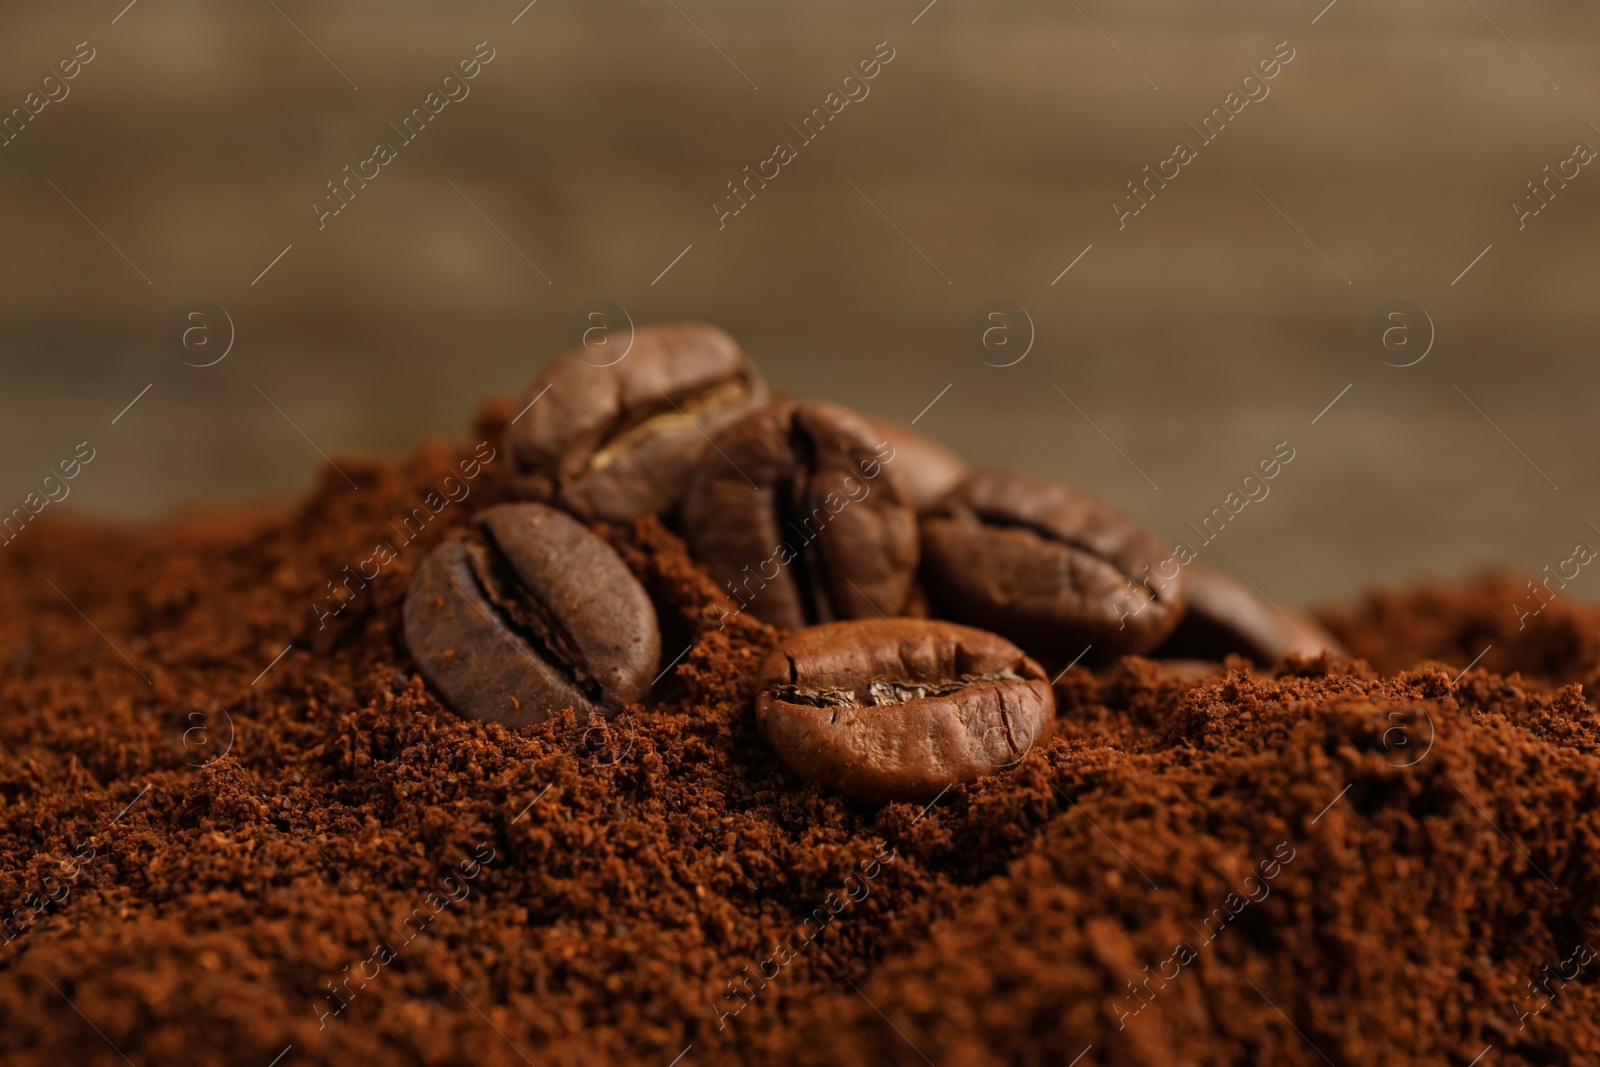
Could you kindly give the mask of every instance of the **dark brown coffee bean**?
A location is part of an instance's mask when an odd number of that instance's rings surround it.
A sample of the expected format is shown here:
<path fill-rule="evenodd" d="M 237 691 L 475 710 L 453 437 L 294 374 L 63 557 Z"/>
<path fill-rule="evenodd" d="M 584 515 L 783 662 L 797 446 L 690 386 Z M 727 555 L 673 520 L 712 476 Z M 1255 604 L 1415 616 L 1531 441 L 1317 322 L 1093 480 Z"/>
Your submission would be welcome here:
<path fill-rule="evenodd" d="M 1102 501 L 1050 482 L 996 469 L 975 472 L 922 520 L 924 573 L 936 608 L 961 621 L 990 629 L 1012 640 L 1042 660 L 1062 664 L 1090 649 L 1083 662 L 1104 662 L 1123 654 L 1147 652 L 1169 634 L 1183 613 L 1181 578 L 1166 580 L 1153 569 L 1171 556 L 1156 538 Z"/>
<path fill-rule="evenodd" d="M 796 775 L 873 806 L 895 801 L 928 802 L 949 785 L 969 782 L 1017 764 L 1052 728 L 1056 707 L 1049 680 L 1040 666 L 1007 641 L 984 631 L 932 620 L 880 618 L 815 626 L 787 636 L 763 663 L 756 706 L 757 729 Z"/>
<path fill-rule="evenodd" d="M 1151 655 L 1160 658 L 1195 658 L 1220 660 L 1231 653 L 1244 656 L 1263 666 L 1275 664 L 1294 652 L 1313 658 L 1323 653 L 1344 654 L 1341 645 L 1315 621 L 1292 611 L 1280 612 L 1252 590 L 1223 573 L 1193 562 L 1182 569 L 1186 612 L 1175 630 Z"/>
<path fill-rule="evenodd" d="M 647 514 L 668 512 L 678 504 L 688 477 L 712 434 L 766 400 L 766 386 L 733 339 L 715 327 L 690 323 L 638 328 L 627 353 L 605 367 L 588 361 L 597 357 L 581 346 L 561 354 L 549 364 L 518 406 L 537 400 L 507 429 L 507 445 L 519 475 L 515 490 L 521 498 L 555 503 L 587 521 L 627 522 Z"/>
<path fill-rule="evenodd" d="M 470 531 L 441 545 L 421 564 L 408 590 L 404 611 L 406 644 L 423 675 L 450 707 L 463 716 L 517 726 L 540 722 L 570 706 L 581 715 L 612 715 L 645 696 L 658 666 L 659 644 L 656 615 L 643 587 L 607 544 L 566 514 L 541 504 L 499 504 L 477 514 Z"/>
<path fill-rule="evenodd" d="M 683 503 L 682 524 L 688 544 L 713 577 L 742 607 L 771 625 L 795 630 L 812 622 L 894 615 L 902 612 L 912 585 L 918 557 L 916 519 L 910 498 L 893 467 L 893 451 L 859 414 L 828 403 L 780 401 L 752 412 L 720 433 L 692 478 Z"/>
<path fill-rule="evenodd" d="M 914 506 L 920 513 L 934 506 L 966 477 L 969 468 L 962 459 L 941 443 L 899 423 L 875 417 L 868 417 L 868 421 L 881 439 L 887 440 L 893 450 L 893 464 L 910 494 Z"/>

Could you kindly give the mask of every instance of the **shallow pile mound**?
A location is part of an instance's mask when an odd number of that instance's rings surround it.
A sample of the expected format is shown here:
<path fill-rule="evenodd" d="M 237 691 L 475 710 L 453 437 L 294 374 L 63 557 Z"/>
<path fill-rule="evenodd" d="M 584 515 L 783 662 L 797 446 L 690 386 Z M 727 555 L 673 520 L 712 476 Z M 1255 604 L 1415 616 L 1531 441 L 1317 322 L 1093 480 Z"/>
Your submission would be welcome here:
<path fill-rule="evenodd" d="M 300 506 L 125 529 L 62 522 L 31 527 L 0 555 L 0 899 L 0 1049 L 10 1063 L 263 1064 L 390 1062 L 516 1064 L 642 1063 L 993 1064 L 1472 1063 L 1582 1063 L 1600 1054 L 1600 855 L 1600 722 L 1591 706 L 1600 665 L 1600 611 L 1558 600 L 1517 631 L 1520 582 L 1496 579 L 1384 595 L 1324 619 L 1361 659 L 1185 681 L 1142 659 L 1061 679 L 1058 734 L 1010 773 L 948 791 L 930 806 L 861 810 L 794 778 L 756 736 L 749 707 L 756 670 L 777 632 L 741 617 L 719 630 L 715 588 L 656 520 L 604 531 L 657 600 L 665 659 L 683 652 L 643 706 L 609 725 L 556 721 L 514 732 L 446 712 L 412 671 L 399 636 L 400 601 L 418 561 L 477 507 L 505 498 L 503 455 L 455 501 L 441 485 L 458 459 L 499 438 L 507 410 L 495 407 L 463 448 L 433 445 L 400 462 L 345 462 Z M 369 579 L 379 543 L 397 556 Z"/>

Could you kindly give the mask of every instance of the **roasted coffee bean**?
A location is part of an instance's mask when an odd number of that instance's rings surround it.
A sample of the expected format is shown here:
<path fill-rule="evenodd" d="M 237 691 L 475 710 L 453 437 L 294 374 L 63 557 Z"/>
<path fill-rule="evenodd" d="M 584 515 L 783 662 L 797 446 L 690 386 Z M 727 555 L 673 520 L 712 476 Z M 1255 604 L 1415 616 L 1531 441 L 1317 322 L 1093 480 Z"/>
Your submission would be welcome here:
<path fill-rule="evenodd" d="M 924 573 L 937 610 L 963 622 L 990 629 L 1012 640 L 1043 661 L 1062 664 L 1084 653 L 1084 662 L 1105 662 L 1123 654 L 1147 652 L 1171 632 L 1184 611 L 1180 576 L 1170 579 L 1152 570 L 1171 556 L 1156 538 L 1102 501 L 1050 482 L 996 469 L 975 472 L 926 516 L 921 524 Z"/>
<path fill-rule="evenodd" d="M 644 588 L 609 546 L 569 516 L 542 504 L 495 505 L 480 512 L 467 533 L 441 544 L 420 566 L 408 590 L 404 609 L 405 641 L 422 674 L 450 707 L 463 716 L 517 726 L 540 722 L 570 706 L 580 715 L 612 715 L 645 696 L 657 669 L 659 644 L 656 615 Z"/>
<path fill-rule="evenodd" d="M 760 676 L 756 710 L 758 730 L 789 768 L 799 775 L 864 803 L 878 805 L 894 801 L 928 802 L 949 785 L 969 782 L 1017 764 L 1052 728 L 1056 704 L 1044 669 L 1003 638 L 980 630 L 934 620 L 878 618 L 817 626 L 788 635 L 766 659 Z"/>
<path fill-rule="evenodd" d="M 829 403 L 779 401 L 750 413 L 721 432 L 692 478 L 682 508 L 682 526 L 689 545 L 719 585 L 757 618 L 774 626 L 795 630 L 809 623 L 900 614 L 911 590 L 918 556 L 915 510 L 896 470 L 895 452 L 857 413 Z"/>
<path fill-rule="evenodd" d="M 879 437 L 889 443 L 893 450 L 895 467 L 910 494 L 914 507 L 920 512 L 926 511 L 938 502 L 966 477 L 969 468 L 962 459 L 941 443 L 899 423 L 875 417 L 868 417 L 869 422 Z"/>
<path fill-rule="evenodd" d="M 1282 613 L 1250 589 L 1225 574 L 1194 562 L 1183 568 L 1185 614 L 1172 634 L 1151 654 L 1157 658 L 1194 658 L 1220 660 L 1230 654 L 1242 655 L 1263 666 L 1275 664 L 1294 652 L 1313 658 L 1326 651 L 1343 655 L 1344 649 L 1317 622 L 1295 612 Z"/>
<path fill-rule="evenodd" d="M 556 503 L 586 521 L 628 522 L 643 515 L 668 512 L 678 504 L 688 477 L 712 434 L 766 400 L 766 387 L 733 338 L 712 326 L 690 323 L 640 328 L 634 332 L 631 348 L 608 366 L 595 365 L 587 348 L 575 348 L 555 357 L 518 405 L 534 402 L 507 429 L 506 442 L 519 476 L 513 491 L 522 499 Z"/>

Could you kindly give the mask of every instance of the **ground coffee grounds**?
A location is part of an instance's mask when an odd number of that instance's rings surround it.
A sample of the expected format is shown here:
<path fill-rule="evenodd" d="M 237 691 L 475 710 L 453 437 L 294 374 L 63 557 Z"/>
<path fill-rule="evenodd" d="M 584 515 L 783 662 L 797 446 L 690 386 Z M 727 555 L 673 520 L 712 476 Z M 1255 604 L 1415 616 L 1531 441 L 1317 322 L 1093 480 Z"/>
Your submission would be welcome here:
<path fill-rule="evenodd" d="M 412 569 L 474 508 L 505 498 L 510 457 L 497 455 L 458 502 L 441 483 L 473 449 L 432 444 L 400 462 L 340 460 L 357 489 L 332 471 L 301 505 L 132 528 L 54 521 L 0 553 L 0 905 L 9 916 L 0 953 L 0 1050 L 15 1064 L 604 1063 L 982 1064 L 1473 1063 L 1582 1063 L 1600 1054 L 1593 946 L 1600 946 L 1600 722 L 1592 708 L 1600 678 L 1600 610 L 1558 600 L 1517 631 L 1518 581 L 1500 578 L 1379 596 L 1323 618 L 1364 662 L 1306 663 L 1275 676 L 1239 669 L 1195 683 L 1139 659 L 1061 679 L 1058 733 L 1010 773 L 949 791 L 928 808 L 857 809 L 792 777 L 756 735 L 750 706 L 757 669 L 777 633 L 727 608 L 677 540 L 654 520 L 605 532 L 657 601 L 667 662 L 652 704 L 603 727 L 558 720 L 517 731 L 456 718 L 425 690 L 402 649 L 399 610 Z M 488 409 L 471 440 L 498 441 L 509 407 Z M 394 553 L 363 586 L 345 566 L 371 574 L 376 544 Z M 431 519 L 404 524 L 432 491 Z M 328 581 L 351 592 L 332 615 Z"/>

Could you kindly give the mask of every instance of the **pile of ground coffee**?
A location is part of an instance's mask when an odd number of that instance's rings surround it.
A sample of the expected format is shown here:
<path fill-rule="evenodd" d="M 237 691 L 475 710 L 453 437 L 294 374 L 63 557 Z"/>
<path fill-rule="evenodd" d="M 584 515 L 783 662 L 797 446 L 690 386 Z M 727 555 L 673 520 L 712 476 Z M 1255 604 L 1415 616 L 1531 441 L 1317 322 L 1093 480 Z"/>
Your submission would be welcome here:
<path fill-rule="evenodd" d="M 407 659 L 399 629 L 406 584 L 422 557 L 480 506 L 505 499 L 509 470 L 498 443 L 510 408 L 491 407 L 466 447 L 429 446 L 400 462 L 342 460 L 299 506 L 130 528 L 44 522 L 0 553 L 0 906 L 0 1049 L 13 1064 L 682 1063 L 924 1064 L 1581 1063 L 1599 1054 L 1600 773 L 1596 760 L 1600 611 L 1558 599 L 1517 630 L 1522 583 L 1495 579 L 1380 596 L 1324 619 L 1363 661 L 1305 662 L 1275 675 L 1241 669 L 1196 680 L 1138 658 L 1060 679 L 1058 732 L 1012 771 L 947 791 L 929 807 L 856 808 L 789 773 L 755 733 L 751 704 L 758 666 L 778 633 L 742 616 L 719 628 L 718 591 L 655 519 L 604 531 L 657 603 L 665 664 L 649 705 L 606 725 L 556 721 L 517 730 L 457 718 L 428 693 Z M 491 457 L 470 480 L 459 461 Z"/>

